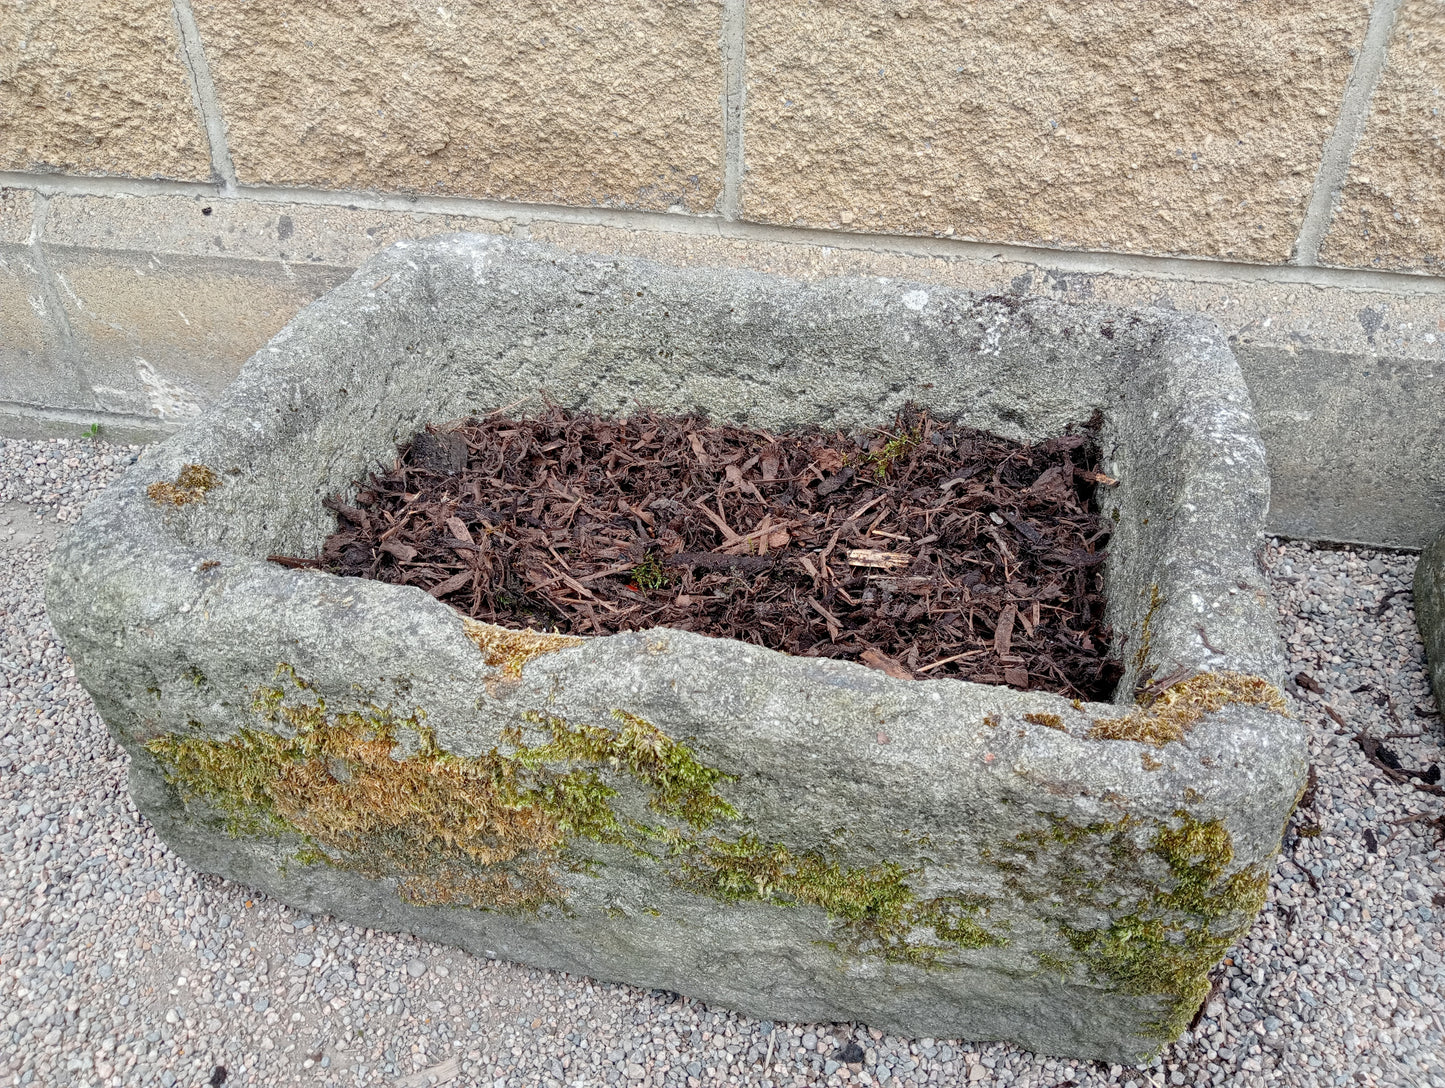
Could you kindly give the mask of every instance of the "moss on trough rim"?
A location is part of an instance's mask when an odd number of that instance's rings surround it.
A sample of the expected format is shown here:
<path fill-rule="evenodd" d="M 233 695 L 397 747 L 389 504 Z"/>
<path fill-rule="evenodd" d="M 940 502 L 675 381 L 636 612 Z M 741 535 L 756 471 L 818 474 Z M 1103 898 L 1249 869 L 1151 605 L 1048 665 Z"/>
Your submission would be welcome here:
<path fill-rule="evenodd" d="M 946 953 L 1006 944 L 977 920 L 989 907 L 982 896 L 958 895 L 919 900 L 907 880 L 915 871 L 892 862 L 850 867 L 818 850 L 799 851 L 736 829 L 744 818 L 716 789 L 732 779 L 643 718 L 619 709 L 612 712 L 617 728 L 579 723 L 535 712 L 525 716 L 547 739 L 528 745 L 519 726 L 501 737 L 509 750 L 462 758 L 440 748 L 419 710 L 403 717 L 384 706 L 336 712 L 285 664 L 277 677 L 306 695 L 289 697 L 282 683 L 256 691 L 252 707 L 271 729 L 243 729 L 226 739 L 168 734 L 146 743 L 183 799 L 202 798 L 219 811 L 232 835 L 291 835 L 301 839 L 296 859 L 397 880 L 401 898 L 418 905 L 458 905 L 506 911 L 532 911 L 568 898 L 560 871 L 591 871 L 599 863 L 577 851 L 580 842 L 614 845 L 653 862 L 679 887 L 720 901 L 819 907 L 838 927 L 835 946 L 897 962 L 931 965 Z M 654 824 L 621 817 L 612 802 L 618 791 L 603 774 L 628 778 L 645 788 L 648 808 L 664 821 Z M 415 735 L 415 751 L 398 756 L 403 731 Z M 709 833 L 719 822 L 734 826 L 727 835 Z"/>
<path fill-rule="evenodd" d="M 1125 740 L 1161 746 L 1184 738 L 1203 716 L 1233 704 L 1258 706 L 1280 714 L 1288 714 L 1288 708 L 1279 689 L 1260 677 L 1228 671 L 1199 674 L 1174 684 L 1157 695 L 1146 705 L 1134 707 L 1120 717 L 1096 720 L 1085 736 L 1092 740 Z"/>
<path fill-rule="evenodd" d="M 533 659 L 539 656 L 582 645 L 584 640 L 576 636 L 527 630 L 518 631 L 462 617 L 463 631 L 482 653 L 485 664 L 498 668 L 507 679 L 520 679 L 524 666 Z"/>
<path fill-rule="evenodd" d="M 148 486 L 146 492 L 150 499 L 160 505 L 180 506 L 204 501 L 208 492 L 221 484 L 221 480 L 215 472 L 206 466 L 197 464 L 187 464 L 180 470 L 174 483 L 167 481 L 158 481 Z"/>

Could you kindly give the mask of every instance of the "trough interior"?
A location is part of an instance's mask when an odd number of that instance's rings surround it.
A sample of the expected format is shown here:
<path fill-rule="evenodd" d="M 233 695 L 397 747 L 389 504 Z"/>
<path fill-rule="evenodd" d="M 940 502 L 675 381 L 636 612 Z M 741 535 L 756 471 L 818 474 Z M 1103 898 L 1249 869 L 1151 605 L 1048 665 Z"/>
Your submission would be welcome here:
<path fill-rule="evenodd" d="M 260 367 L 272 356 L 290 363 L 240 396 L 234 390 L 208 418 L 225 422 L 212 437 L 225 485 L 178 519 L 189 543 L 254 557 L 315 554 L 335 526 L 321 499 L 339 493 L 354 497 L 354 484 L 420 428 L 546 397 L 568 408 L 624 417 L 644 407 L 665 413 L 701 412 L 711 419 L 785 430 L 807 424 L 856 431 L 886 421 L 910 400 L 942 418 L 1027 443 L 1053 437 L 1101 412 L 1104 470 L 1122 481 L 1098 500 L 1118 525 L 1105 567 L 1111 626 L 1128 662 L 1155 600 L 1153 569 L 1167 549 L 1168 524 L 1149 521 L 1148 510 L 1181 487 L 1188 435 L 1174 420 L 1159 362 L 1165 339 L 1156 323 L 1130 314 L 1055 306 L 877 281 L 780 285 L 772 278 L 582 258 L 490 271 L 485 248 L 432 249 L 425 264 L 399 259 L 391 276 L 364 297 L 353 280 L 349 310 L 315 306 L 257 357 Z M 1141 415 L 1166 418 L 1178 434 L 1150 433 Z M 1132 662 L 1118 690 L 1132 693 L 1138 665 Z"/>

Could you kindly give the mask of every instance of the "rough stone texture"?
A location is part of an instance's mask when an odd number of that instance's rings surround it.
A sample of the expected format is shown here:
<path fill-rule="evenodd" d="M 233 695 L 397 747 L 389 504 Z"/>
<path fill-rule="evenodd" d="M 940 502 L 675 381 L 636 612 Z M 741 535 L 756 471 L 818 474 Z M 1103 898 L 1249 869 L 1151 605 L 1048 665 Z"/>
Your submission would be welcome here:
<path fill-rule="evenodd" d="M 1289 257 L 1352 62 L 1351 49 L 1362 42 L 1368 6 L 1353 0 L 1301 4 L 1280 0 L 1183 5 L 1157 0 L 1120 4 L 946 3 L 941 0 L 826 0 L 807 4 L 752 5 L 748 13 L 744 217 L 766 222 L 1160 253 L 1184 253 L 1280 263 Z"/>
<path fill-rule="evenodd" d="M 439 6 L 377 0 L 362 5 L 334 0 L 299 7 L 229 0 L 194 6 L 222 107 L 238 177 L 241 182 L 435 192 L 536 202 L 710 211 L 721 186 L 721 5 L 714 0 L 634 0 L 622 5 L 560 5 L 533 0 Z"/>
<path fill-rule="evenodd" d="M 0 169 L 43 170 L 199 180 L 210 178 L 209 151 L 182 57 L 170 0 L 3 0 L 0 4 Z"/>
<path fill-rule="evenodd" d="M 1435 0 L 1406 0 L 1390 38 L 1386 67 L 1373 95 L 1366 129 L 1352 156 L 1349 172 L 1319 256 L 1324 263 L 1445 273 L 1445 67 L 1445 8 Z"/>
<path fill-rule="evenodd" d="M 1165 747 L 1084 739 L 1091 721 L 1123 709 L 959 682 L 898 682 L 855 664 L 802 659 L 669 629 L 584 640 L 513 669 L 489 664 L 454 612 L 418 590 L 270 566 L 265 554 L 314 550 L 331 527 L 320 504 L 425 422 L 493 408 L 545 388 L 575 405 L 620 412 L 638 403 L 779 427 L 812 419 L 845 427 L 877 422 L 909 398 L 1013 437 L 1041 437 L 1102 409 L 1119 532 L 1108 570 L 1113 621 L 1138 667 L 1240 671 L 1279 681 L 1283 664 L 1254 550 L 1269 488 L 1245 386 L 1219 331 L 1205 320 L 974 297 L 946 289 L 857 278 L 809 284 L 768 276 L 585 257 L 473 235 L 390 249 L 300 316 L 249 363 L 222 399 L 94 504 L 58 552 L 48 583 L 49 612 L 99 710 L 134 757 L 134 795 L 160 831 L 192 864 L 377 929 L 404 929 L 490 955 L 678 991 L 761 1014 L 868 1023 L 921 1035 L 1013 1038 L 1038 1051 L 1130 1061 L 1159 1044 L 1147 1025 L 1181 1010 L 1146 986 L 1138 993 L 1067 940 L 1150 939 L 1146 916 L 1199 859 L 1191 848 L 1167 858 L 1160 845 L 1171 832 L 1212 829 L 1219 927 L 1246 922 L 1220 884 L 1230 872 L 1250 886 L 1274 852 L 1302 778 L 1304 739 L 1299 723 L 1254 706 L 1229 704 Z M 645 791 L 624 772 L 603 770 L 622 816 L 671 827 L 692 850 L 743 846 L 745 833 L 853 876 L 891 872 L 917 900 L 979 895 L 977 922 L 1007 944 L 945 947 L 932 967 L 881 954 L 877 942 L 815 906 L 785 906 L 756 891 L 733 903 L 699 893 L 660 845 L 636 853 L 575 838 L 569 846 L 592 865 L 561 873 L 569 906 L 511 913 L 405 902 L 394 879 L 368 879 L 349 869 L 288 859 L 295 839 L 224 834 L 211 807 L 167 782 L 147 741 L 184 735 L 204 746 L 261 723 L 249 703 L 283 661 L 311 686 L 279 696 L 295 709 L 323 697 L 331 715 L 375 702 L 424 711 L 438 748 L 464 759 L 538 742 L 547 717 L 609 729 L 618 710 L 647 720 L 727 777 L 716 788 L 737 811 L 701 839 L 644 807 Z M 174 483 L 203 492 L 202 501 L 163 506 L 147 492 Z M 1057 715 L 1063 730 L 1024 719 L 1028 713 Z M 1201 930 L 1172 913 L 1180 938 Z M 927 929 L 899 938 L 915 950 Z"/>
<path fill-rule="evenodd" d="M 0 188 L 0 245 L 24 245 L 29 242 L 33 229 L 36 206 L 35 194 L 27 190 L 15 188 Z"/>
<path fill-rule="evenodd" d="M 1427 656 L 1432 687 L 1437 694 L 1445 690 L 1445 530 L 1436 535 L 1422 552 L 1416 567 L 1413 584 L 1414 606 L 1415 615 Z"/>

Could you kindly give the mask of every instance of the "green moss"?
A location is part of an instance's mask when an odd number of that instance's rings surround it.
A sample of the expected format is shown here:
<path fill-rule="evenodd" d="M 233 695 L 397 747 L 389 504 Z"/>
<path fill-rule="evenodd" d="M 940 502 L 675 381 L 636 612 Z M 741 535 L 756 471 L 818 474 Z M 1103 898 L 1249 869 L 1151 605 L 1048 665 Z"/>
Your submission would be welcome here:
<path fill-rule="evenodd" d="M 1164 1012 L 1149 1026 L 1151 1033 L 1162 1039 L 1173 1039 L 1188 1023 L 1209 990 L 1208 973 L 1246 929 L 1264 903 L 1267 875 L 1261 867 L 1249 866 L 1229 874 L 1234 858 L 1231 837 L 1219 820 L 1201 822 L 1180 809 L 1172 822 L 1159 825 L 1143 854 L 1162 860 L 1169 870 L 1168 882 L 1143 891 L 1133 908 L 1117 915 L 1107 927 L 1085 930 L 1061 926 L 1062 935 L 1082 961 L 1121 992 L 1141 996 L 1152 995 L 1161 998 Z"/>
<path fill-rule="evenodd" d="M 465 758 L 443 750 L 419 709 L 404 717 L 373 703 L 358 710 L 334 711 L 310 684 L 282 665 L 275 683 L 256 690 L 251 707 L 267 728 L 245 728 L 225 740 L 176 733 L 147 744 L 184 800 L 203 799 L 220 815 L 231 834 L 291 836 L 295 860 L 396 879 L 401 897 L 420 904 L 460 904 L 496 910 L 533 910 L 567 898 L 560 871 L 589 871 L 599 864 L 577 852 L 581 842 L 616 845 L 655 863 L 682 888 L 726 902 L 750 901 L 819 908 L 838 926 L 839 943 L 856 952 L 905 963 L 931 964 L 947 953 L 1006 944 L 979 921 L 989 907 L 982 897 L 954 896 L 920 900 L 908 881 L 918 871 L 890 861 L 857 867 L 818 850 L 798 851 L 744 831 L 713 832 L 718 824 L 737 825 L 743 818 L 718 790 L 733 779 L 646 720 L 622 710 L 613 711 L 614 726 L 576 723 L 536 712 L 525 717 L 544 734 L 529 741 L 520 728 L 508 730 L 497 749 Z M 614 806 L 621 778 L 641 784 L 656 823 L 622 818 Z"/>
<path fill-rule="evenodd" d="M 528 747 L 519 744 L 515 757 L 527 766 L 536 767 L 556 761 L 584 762 L 626 771 L 649 785 L 649 808 L 660 814 L 681 819 L 696 829 L 704 829 L 719 820 L 736 820 L 739 814 L 714 788 L 718 783 L 731 780 L 731 776 L 701 763 L 688 748 L 667 736 L 652 723 L 619 709 L 611 713 L 623 727 L 617 731 L 594 725 L 575 725 L 556 717 L 530 713 L 526 719 L 549 729 L 552 737 L 544 746 Z"/>
<path fill-rule="evenodd" d="M 896 462 L 907 454 L 921 440 L 921 431 L 916 427 L 911 430 L 897 434 L 891 437 L 876 450 L 870 453 L 867 458 L 877 479 L 884 480 Z"/>
<path fill-rule="evenodd" d="M 622 836 L 608 803 L 613 792 L 593 771 L 533 771 L 496 752 L 465 759 L 440 750 L 418 712 L 403 718 L 377 705 L 358 711 L 332 712 L 321 699 L 287 701 L 281 688 L 259 690 L 253 705 L 274 730 L 243 730 L 224 740 L 174 734 L 147 743 L 184 798 L 202 798 L 221 814 L 231 834 L 290 834 L 299 838 L 298 859 L 397 879 L 400 894 L 410 901 L 429 904 L 458 902 L 501 909 L 532 909 L 563 896 L 556 868 L 577 866 L 567 846 L 573 837 L 609 842 Z M 415 751 L 406 756 L 399 751 L 402 730 L 415 736 Z"/>
<path fill-rule="evenodd" d="M 920 901 L 907 882 L 910 872 L 892 861 L 865 867 L 846 867 L 816 851 L 795 853 L 780 843 L 767 843 L 747 833 L 732 841 L 714 837 L 706 842 L 678 841 L 673 849 L 682 866 L 680 881 L 688 889 L 728 902 L 761 901 L 783 906 L 807 905 L 821 909 L 838 922 L 856 951 L 877 954 L 896 962 L 930 963 L 951 949 L 977 949 L 1007 942 L 987 931 L 974 917 L 988 905 L 982 898 L 944 897 Z M 932 930 L 933 941 L 917 931 Z"/>
<path fill-rule="evenodd" d="M 1059 956 L 1046 951 L 1041 951 L 1032 953 L 1041 970 L 1058 975 L 1061 980 L 1066 980 L 1072 973 L 1077 962 L 1073 959 Z"/>
<path fill-rule="evenodd" d="M 976 949 L 992 946 L 1002 946 L 1008 943 L 1007 938 L 990 933 L 977 920 L 977 915 L 988 907 L 988 901 L 982 896 L 952 896 L 930 899 L 916 905 L 907 920 L 931 928 L 940 939 L 959 948 Z"/>
<path fill-rule="evenodd" d="M 644 560 L 632 569 L 630 573 L 632 584 L 643 590 L 660 590 L 668 583 L 668 578 L 661 562 L 655 553 L 648 553 Z"/>
<path fill-rule="evenodd" d="M 1077 825 L 1055 814 L 1045 814 L 1046 826 L 1028 829 L 1018 833 L 1010 846 L 1013 851 L 1023 855 L 1031 862 L 1037 862 L 1042 854 L 1057 854 L 1057 845 L 1072 846 L 1093 838 L 1115 835 L 1127 826 L 1127 819 L 1095 822 L 1085 825 Z M 1064 854 L 1057 858 L 1055 866 L 1063 866 L 1063 875 L 1084 869 L 1083 863 Z M 1027 867 L 1004 861 L 995 863 L 995 867 L 1008 872 L 1027 873 Z M 1056 873 L 1053 879 L 1060 880 L 1060 874 Z"/>

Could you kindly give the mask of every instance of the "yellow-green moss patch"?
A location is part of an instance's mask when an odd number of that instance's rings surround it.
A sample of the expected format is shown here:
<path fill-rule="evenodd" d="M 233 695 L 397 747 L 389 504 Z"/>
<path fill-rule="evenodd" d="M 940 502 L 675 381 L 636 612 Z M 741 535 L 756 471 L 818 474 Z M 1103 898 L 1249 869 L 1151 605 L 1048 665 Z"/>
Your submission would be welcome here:
<path fill-rule="evenodd" d="M 1161 1039 L 1172 1039 L 1182 1031 L 1209 992 L 1208 973 L 1247 928 L 1264 903 L 1268 875 L 1261 866 L 1248 866 L 1228 875 L 1234 856 L 1231 837 L 1220 820 L 1201 822 L 1180 809 L 1173 823 L 1160 825 L 1147 851 L 1167 864 L 1171 881 L 1153 892 L 1133 910 L 1114 919 L 1109 926 L 1088 931 L 1062 927 L 1067 942 L 1093 970 L 1126 994 L 1159 996 L 1165 1005 L 1163 1015 L 1149 1027 Z"/>
<path fill-rule="evenodd" d="M 919 900 L 906 880 L 910 872 L 896 863 L 885 862 L 865 867 L 847 867 L 815 850 L 796 854 L 781 843 L 769 843 L 746 833 L 736 839 L 674 840 L 674 853 L 683 867 L 678 881 L 691 890 L 728 902 L 761 901 L 783 906 L 805 905 L 818 907 L 839 923 L 855 951 L 901 962 L 929 964 L 951 949 L 976 949 L 1007 943 L 1005 939 L 989 933 L 975 918 L 988 905 L 982 897 L 958 896 Z"/>
<path fill-rule="evenodd" d="M 867 455 L 866 461 L 872 466 L 874 475 L 880 480 L 886 479 L 894 464 L 918 444 L 922 437 L 920 428 L 916 427 L 909 430 L 893 435 L 877 449 Z"/>
<path fill-rule="evenodd" d="M 418 903 L 461 903 L 497 909 L 526 909 L 565 898 L 557 869 L 586 867 L 570 849 L 575 839 L 624 845 L 641 854 L 667 830 L 621 821 L 611 805 L 617 791 L 600 774 L 619 771 L 646 786 L 652 810 L 699 830 L 738 814 L 714 788 L 730 777 L 702 763 L 692 752 L 637 715 L 615 710 L 616 729 L 539 715 L 528 718 L 548 731 L 543 742 L 526 745 L 519 728 L 504 735 L 504 749 L 464 758 L 440 749 L 419 710 L 403 717 L 375 704 L 359 711 L 334 711 L 287 665 L 277 667 L 278 683 L 255 692 L 252 708 L 272 729 L 243 729 L 225 740 L 170 734 L 146 744 L 184 798 L 203 798 L 221 813 L 231 834 L 292 834 L 301 838 L 300 859 L 399 879 L 402 897 Z M 411 755 L 403 752 L 403 734 L 411 734 Z"/>
<path fill-rule="evenodd" d="M 634 585 L 643 590 L 658 590 L 664 587 L 668 581 L 667 573 L 657 553 L 649 552 L 645 557 L 643 561 L 633 568 L 630 573 L 631 580 Z"/>
<path fill-rule="evenodd" d="M 1182 739 L 1205 714 L 1212 713 L 1232 704 L 1259 706 L 1281 714 L 1288 713 L 1282 693 L 1277 687 L 1258 677 L 1227 671 L 1203 673 L 1175 684 L 1161 692 L 1146 705 L 1137 706 L 1121 717 L 1095 720 L 1086 735 L 1090 740 L 1127 740 L 1159 746 Z"/>
<path fill-rule="evenodd" d="M 1059 731 L 1068 732 L 1061 715 L 1052 713 L 1026 713 L 1023 718 L 1028 722 Z"/>
<path fill-rule="evenodd" d="M 526 630 L 517 631 L 475 621 L 464 617 L 462 621 L 465 634 L 482 652 L 485 663 L 499 669 L 507 679 L 519 679 L 526 664 L 536 657 L 581 645 L 584 640 L 575 636 Z"/>
<path fill-rule="evenodd" d="M 174 482 L 162 481 L 151 484 L 147 489 L 147 496 L 157 504 L 180 506 L 203 501 L 209 491 L 220 485 L 221 481 L 215 472 L 203 465 L 187 464 L 182 468 Z"/>
<path fill-rule="evenodd" d="M 1061 947 L 1030 950 L 1041 969 L 1066 976 L 1081 968 L 1118 993 L 1158 999 L 1160 1012 L 1148 1027 L 1150 1036 L 1171 1040 L 1186 1026 L 1208 991 L 1210 970 L 1248 927 L 1263 904 L 1267 877 L 1262 864 L 1236 868 L 1231 836 L 1220 819 L 1203 820 L 1180 808 L 1167 820 L 1144 821 L 1127 814 L 1081 826 L 1055 814 L 1039 813 L 1041 825 L 1020 833 L 1004 847 L 984 852 L 984 859 L 1003 874 L 1003 885 L 1022 902 L 1035 903 L 1042 917 L 1053 920 Z M 1080 918 L 1108 917 L 1106 925 L 1086 928 Z M 1027 865 L 1008 858 L 1009 854 L 1020 855 Z"/>
<path fill-rule="evenodd" d="M 572 836 L 607 842 L 622 836 L 608 802 L 614 791 L 590 771 L 557 772 L 529 768 L 496 752 L 465 759 L 440 750 L 418 714 L 399 718 L 387 708 L 332 713 L 323 700 L 283 702 L 280 688 L 260 691 L 254 706 L 265 719 L 288 733 L 244 729 L 226 740 L 170 735 L 147 743 L 183 796 L 204 798 L 222 814 L 231 833 L 292 832 L 304 841 L 302 860 L 321 861 L 374 876 L 396 876 L 403 898 L 420 903 L 459 902 L 502 909 L 529 908 L 563 897 L 555 872 L 557 864 L 571 864 L 566 847 Z M 412 755 L 398 755 L 401 729 L 412 731 L 420 743 Z"/>
<path fill-rule="evenodd" d="M 558 761 L 579 762 L 624 770 L 646 783 L 650 790 L 649 807 L 660 814 L 682 819 L 694 828 L 703 829 L 717 821 L 738 819 L 737 811 L 713 789 L 720 782 L 730 780 L 730 776 L 701 763 L 688 748 L 669 737 L 649 721 L 621 710 L 612 710 L 612 715 L 623 727 L 617 731 L 594 725 L 575 725 L 557 717 L 533 713 L 526 716 L 530 722 L 548 727 L 552 738 L 543 746 L 523 747 L 518 736 L 516 758 L 531 768 Z"/>

